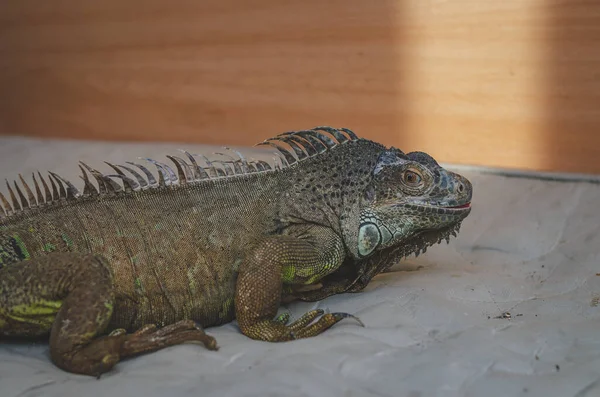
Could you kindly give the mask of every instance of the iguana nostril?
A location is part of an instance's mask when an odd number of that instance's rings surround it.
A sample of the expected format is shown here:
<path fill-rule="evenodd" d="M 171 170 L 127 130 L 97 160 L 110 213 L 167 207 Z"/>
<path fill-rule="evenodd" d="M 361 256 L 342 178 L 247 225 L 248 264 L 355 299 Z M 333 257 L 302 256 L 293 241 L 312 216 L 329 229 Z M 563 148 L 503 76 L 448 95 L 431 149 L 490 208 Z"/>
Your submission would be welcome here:
<path fill-rule="evenodd" d="M 465 189 L 464 185 L 463 183 L 459 183 L 458 188 L 459 193 L 463 193 Z"/>

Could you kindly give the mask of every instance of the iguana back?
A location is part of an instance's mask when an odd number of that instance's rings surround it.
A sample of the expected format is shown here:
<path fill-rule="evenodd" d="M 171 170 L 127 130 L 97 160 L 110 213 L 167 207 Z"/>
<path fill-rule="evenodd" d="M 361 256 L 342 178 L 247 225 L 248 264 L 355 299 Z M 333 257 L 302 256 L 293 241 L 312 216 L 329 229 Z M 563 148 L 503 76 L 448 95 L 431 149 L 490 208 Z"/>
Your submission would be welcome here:
<path fill-rule="evenodd" d="M 76 252 L 101 254 L 111 266 L 116 296 L 116 307 L 109 328 L 123 328 L 134 331 L 147 323 L 155 323 L 162 326 L 184 318 L 194 318 L 206 327 L 233 320 L 233 300 L 235 288 L 235 272 L 246 248 L 263 235 L 274 233 L 276 229 L 277 202 L 272 199 L 280 188 L 274 172 L 252 174 L 206 181 L 202 183 L 110 195 L 83 197 L 55 205 L 27 211 L 3 225 L 0 234 L 4 246 L 14 247 L 19 260 L 35 258 L 54 252 Z M 3 265 L 9 265 L 5 257 Z"/>

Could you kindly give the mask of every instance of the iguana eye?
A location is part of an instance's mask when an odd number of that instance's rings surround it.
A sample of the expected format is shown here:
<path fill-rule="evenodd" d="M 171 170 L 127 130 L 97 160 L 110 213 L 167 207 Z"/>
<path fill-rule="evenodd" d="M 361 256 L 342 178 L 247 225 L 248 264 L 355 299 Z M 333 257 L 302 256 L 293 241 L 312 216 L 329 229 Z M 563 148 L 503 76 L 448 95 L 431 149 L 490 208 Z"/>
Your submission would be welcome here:
<path fill-rule="evenodd" d="M 407 170 L 403 173 L 402 177 L 405 184 L 411 187 L 417 187 L 421 184 L 422 180 L 422 176 L 417 172 L 413 170 Z"/>

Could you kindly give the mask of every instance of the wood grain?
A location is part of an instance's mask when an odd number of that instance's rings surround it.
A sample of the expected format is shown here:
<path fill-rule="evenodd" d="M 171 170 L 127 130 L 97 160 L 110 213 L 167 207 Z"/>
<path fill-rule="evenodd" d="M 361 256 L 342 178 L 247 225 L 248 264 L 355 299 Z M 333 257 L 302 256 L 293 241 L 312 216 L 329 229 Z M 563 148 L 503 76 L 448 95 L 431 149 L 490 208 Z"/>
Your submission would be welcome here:
<path fill-rule="evenodd" d="M 551 0 L 493 1 L 465 0 L 293 1 L 269 0 L 225 1 L 106 0 L 102 2 L 7 0 L 0 14 L 0 133 L 89 139 L 189 141 L 226 144 L 251 144 L 282 131 L 324 124 L 354 128 L 360 135 L 408 150 L 425 150 L 445 162 L 543 170 L 600 173 L 600 1 L 590 0 Z"/>

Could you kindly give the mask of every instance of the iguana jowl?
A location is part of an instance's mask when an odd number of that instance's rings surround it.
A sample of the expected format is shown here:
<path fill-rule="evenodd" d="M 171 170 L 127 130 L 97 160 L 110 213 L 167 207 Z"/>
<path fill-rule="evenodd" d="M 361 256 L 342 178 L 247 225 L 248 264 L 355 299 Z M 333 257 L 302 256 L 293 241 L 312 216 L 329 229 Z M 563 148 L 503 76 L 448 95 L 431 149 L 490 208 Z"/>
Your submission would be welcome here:
<path fill-rule="evenodd" d="M 286 316 L 275 317 L 280 303 L 296 299 L 317 300 L 336 293 L 361 290 L 377 274 L 402 257 L 422 251 L 457 232 L 462 220 L 469 214 L 472 188 L 468 179 L 442 168 L 427 153 L 406 153 L 357 137 L 351 130 L 321 127 L 286 133 L 263 142 L 276 148 L 280 159 L 274 166 L 262 161 L 248 162 L 242 155 L 229 161 L 198 166 L 195 156 L 186 152 L 187 160 L 168 155 L 175 167 L 147 159 L 157 167 L 158 179 L 142 164 L 112 165 L 114 174 L 103 174 L 81 162 L 84 193 L 57 174 L 33 176 L 33 189 L 23 180 L 8 186 L 8 196 L 0 195 L 0 336 L 38 336 L 50 333 L 50 355 L 55 364 L 68 371 L 96 376 L 111 369 L 121 358 L 188 341 L 202 341 L 209 349 L 216 349 L 216 342 L 201 329 L 236 319 L 242 332 L 253 339 L 280 341 L 315 336 L 350 314 L 312 310 L 290 325 Z"/>

